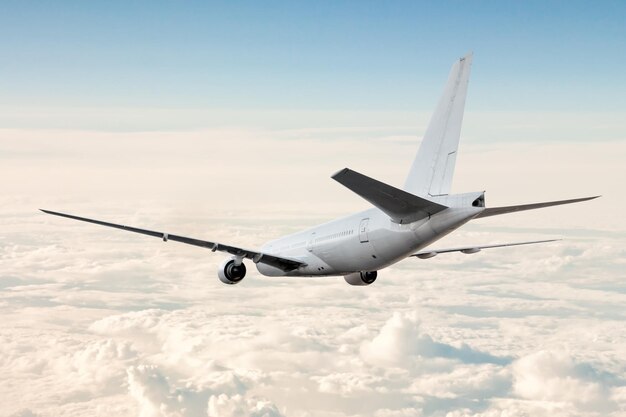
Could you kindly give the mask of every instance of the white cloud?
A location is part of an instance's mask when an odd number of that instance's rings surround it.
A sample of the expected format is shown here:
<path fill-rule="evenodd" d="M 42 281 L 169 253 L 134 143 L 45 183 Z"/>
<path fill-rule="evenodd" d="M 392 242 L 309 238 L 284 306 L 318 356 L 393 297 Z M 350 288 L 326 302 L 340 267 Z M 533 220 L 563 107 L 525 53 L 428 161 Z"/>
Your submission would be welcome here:
<path fill-rule="evenodd" d="M 357 395 L 361 395 L 367 392 L 377 391 L 382 392 L 386 392 L 385 382 L 383 378 L 367 374 L 337 373 L 332 373 L 327 375 L 315 377 L 311 378 L 319 384 L 319 391 L 325 393 L 344 396 Z"/>
<path fill-rule="evenodd" d="M 430 335 L 423 333 L 420 329 L 419 321 L 414 314 L 404 315 L 395 313 L 383 326 L 373 340 L 364 342 L 361 347 L 361 354 L 366 361 L 382 366 L 409 366 L 414 359 L 428 358 L 435 359 L 440 358 L 456 360 L 467 363 L 480 363 L 484 362 L 505 363 L 507 358 L 498 358 L 486 353 L 478 351 L 462 343 L 459 347 L 434 341 Z"/>
<path fill-rule="evenodd" d="M 246 399 L 240 395 L 229 396 L 225 394 L 211 396 L 208 403 L 208 417 L 282 417 L 282 415 L 274 404 L 265 400 L 253 399 Z"/>
<path fill-rule="evenodd" d="M 245 397 L 246 387 L 238 381 L 234 384 L 236 389 L 231 386 L 232 377 L 226 384 L 218 378 L 213 384 L 201 388 L 189 383 L 183 388 L 174 388 L 167 377 L 155 365 L 140 365 L 135 367 L 131 367 L 127 370 L 129 393 L 138 401 L 140 417 L 183 417 L 187 416 L 232 417 L 281 417 L 281 414 L 273 403 L 264 399 Z M 223 392 L 226 385 L 226 390 L 228 394 Z"/>
<path fill-rule="evenodd" d="M 45 216 L 34 210 L 42 204 L 114 221 L 254 247 L 269 239 L 362 207 L 366 204 L 325 177 L 341 166 L 349 166 L 384 180 L 401 181 L 405 170 L 401 158 L 411 159 L 415 148 L 397 132 L 380 131 L 364 140 L 360 130 L 324 131 L 325 140 L 314 140 L 318 132 L 223 130 L 161 133 L 0 132 L 4 159 L 0 167 L 0 265 L 0 398 L 12 399 L 0 405 L 0 415 L 75 416 L 151 416 L 230 415 L 310 417 L 397 416 L 619 416 L 626 407 L 625 378 L 624 269 L 626 226 L 621 215 L 625 196 L 612 193 L 593 203 L 477 221 L 440 242 L 437 246 L 527 240 L 542 236 L 568 238 L 552 245 L 486 251 L 469 257 L 458 253 L 427 260 L 409 260 L 384 270 L 372 287 L 354 289 L 339 279 L 303 280 L 261 278 L 254 270 L 238 287 L 222 286 L 214 273 L 222 257 L 203 250 Z M 489 188 L 489 205 L 552 199 L 557 188 L 564 198 L 600 184 L 602 191 L 618 189 L 620 176 L 605 174 L 623 168 L 623 142 L 534 146 L 464 145 L 455 185 L 460 190 Z M 266 184 L 280 184 L 307 191 L 300 199 Z M 530 160 L 544 168 L 519 176 Z M 556 155 L 561 157 L 550 170 L 543 165 Z M 237 163 L 223 156 L 237 148 Z M 306 135 L 307 142 L 292 139 Z M 371 155 L 381 156 L 373 165 Z"/>
<path fill-rule="evenodd" d="M 567 353 L 550 351 L 540 351 L 521 358 L 514 363 L 512 367 L 515 393 L 523 398 L 531 400 L 573 403 L 586 409 L 599 410 L 610 409 L 615 405 L 611 404 L 609 387 L 604 379 L 594 368 L 587 364 L 577 363 Z"/>
<path fill-rule="evenodd" d="M 452 399 L 460 397 L 470 398 L 475 397 L 489 398 L 508 394 L 511 384 L 511 377 L 508 369 L 497 365 L 489 364 L 467 366 L 459 366 L 454 368 L 449 372 L 439 372 L 420 375 L 415 379 L 407 391 L 420 395 Z"/>
<path fill-rule="evenodd" d="M 127 369 L 129 393 L 138 403 L 140 417 L 167 417 L 200 416 L 205 406 L 208 393 L 197 391 L 192 388 L 176 389 L 171 388 L 168 379 L 160 372 L 156 366 L 141 365 Z"/>
<path fill-rule="evenodd" d="M 37 417 L 39 416 L 31 411 L 32 410 L 27 409 L 23 409 L 11 415 L 10 417 Z"/>
<path fill-rule="evenodd" d="M 415 408 L 404 408 L 400 409 L 381 409 L 376 411 L 373 417 L 419 417 L 423 415 L 421 409 Z"/>

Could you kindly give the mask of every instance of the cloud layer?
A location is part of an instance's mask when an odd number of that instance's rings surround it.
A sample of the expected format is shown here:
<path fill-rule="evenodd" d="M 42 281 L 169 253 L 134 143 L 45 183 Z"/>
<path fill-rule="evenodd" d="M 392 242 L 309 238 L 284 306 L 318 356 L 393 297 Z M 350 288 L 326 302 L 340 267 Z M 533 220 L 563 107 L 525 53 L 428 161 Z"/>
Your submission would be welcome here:
<path fill-rule="evenodd" d="M 255 171 L 253 154 L 241 153 L 248 170 L 226 175 L 233 162 L 218 162 L 223 156 L 208 156 L 212 142 L 196 142 L 202 134 L 217 138 L 226 132 L 184 133 L 178 143 L 198 152 L 184 165 L 185 153 L 170 147 L 171 136 L 164 134 L 145 157 L 117 156 L 119 147 L 133 136 L 90 137 L 91 146 L 74 146 L 75 137 L 49 144 L 38 142 L 30 131 L 30 139 L 1 146 L 14 152 L 9 165 L 3 164 L 0 251 L 0 399 L 0 416 L 252 416 L 257 417 L 376 416 L 620 416 L 626 412 L 626 348 L 624 270 L 626 227 L 622 218 L 610 216 L 624 197 L 608 196 L 596 204 L 474 222 L 436 246 L 514 241 L 544 237 L 567 237 L 565 241 L 543 246 L 495 250 L 470 256 L 453 254 L 428 260 L 407 260 L 381 272 L 378 282 L 367 288 L 348 287 L 342 279 L 300 280 L 260 277 L 253 269 L 241 284 L 228 288 L 217 281 L 216 268 L 222 257 L 199 249 L 46 216 L 35 210 L 41 203 L 95 217 L 254 247 L 266 240 L 364 206 L 342 189 L 311 188 L 322 201 L 319 208 L 306 199 L 290 204 L 291 195 L 264 193 L 254 181 L 277 183 L 289 170 L 281 155 L 267 154 L 271 166 L 265 179 Z M 304 173 L 292 172 L 285 182 L 305 187 L 344 165 L 339 156 L 329 157 L 316 165 L 331 148 L 349 150 L 358 139 L 348 136 L 330 145 L 320 141 L 308 159 L 299 160 Z M 268 132 L 230 133 L 230 147 L 255 135 L 255 153 L 294 138 Z M 390 136 L 370 139 L 353 156 L 357 160 L 385 143 L 393 154 L 404 152 L 405 143 Z M 507 178 L 488 180 L 513 204 L 521 186 L 509 190 Z M 379 172 L 402 175 L 393 156 L 382 155 Z M 541 185 L 542 172 L 530 180 L 539 198 L 554 192 L 549 183 Z M 614 152 L 605 162 L 609 167 L 625 148 L 618 142 L 598 145 Z M 553 144 L 553 149 L 580 161 L 588 150 L 584 144 L 575 152 Z M 471 164 L 485 159 L 483 146 L 464 149 Z M 543 158 L 539 150 L 519 147 L 518 159 Z M 138 151 L 150 141 L 139 133 L 130 148 Z M 474 179 L 459 174 L 459 187 L 469 189 Z M 232 206 L 232 189 L 245 194 L 240 205 Z M 503 154 L 495 147 L 486 153 L 499 162 Z M 571 172 L 571 183 L 588 174 Z M 24 176 L 22 189 L 11 179 Z M 60 193 L 58 181 L 71 191 Z M 589 166 L 600 173 L 607 166 Z M 254 201 L 274 201 L 267 207 Z"/>

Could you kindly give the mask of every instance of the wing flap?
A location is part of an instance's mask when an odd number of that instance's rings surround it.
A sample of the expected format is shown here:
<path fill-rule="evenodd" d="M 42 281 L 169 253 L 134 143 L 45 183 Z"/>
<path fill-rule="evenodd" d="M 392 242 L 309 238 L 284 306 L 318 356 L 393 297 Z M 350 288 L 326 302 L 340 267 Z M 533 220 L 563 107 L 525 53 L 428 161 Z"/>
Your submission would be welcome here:
<path fill-rule="evenodd" d="M 388 215 L 394 222 L 402 224 L 413 222 L 430 216 L 447 208 L 447 206 L 419 197 L 369 177 L 347 168 L 345 168 L 332 176 L 332 178 L 360 196 Z"/>
<path fill-rule="evenodd" d="M 507 247 L 524 245 L 544 243 L 553 242 L 561 239 L 551 239 L 547 240 L 543 240 L 524 242 L 482 245 L 469 246 L 453 248 L 430 250 L 421 251 L 409 256 L 419 257 L 417 258 L 426 259 L 431 258 L 437 255 L 442 253 L 459 252 L 467 254 L 471 254 L 479 252 L 484 249 L 503 247 Z"/>
<path fill-rule="evenodd" d="M 294 270 L 306 264 L 298 260 L 280 257 L 260 252 L 254 251 L 220 243 L 161 232 L 101 221 L 43 209 L 40 209 L 42 212 L 53 215 L 100 225 L 160 238 L 166 241 L 170 240 L 205 248 L 215 251 L 223 252 L 249 259 L 256 263 L 261 262 L 280 269 L 284 271 L 289 271 Z"/>

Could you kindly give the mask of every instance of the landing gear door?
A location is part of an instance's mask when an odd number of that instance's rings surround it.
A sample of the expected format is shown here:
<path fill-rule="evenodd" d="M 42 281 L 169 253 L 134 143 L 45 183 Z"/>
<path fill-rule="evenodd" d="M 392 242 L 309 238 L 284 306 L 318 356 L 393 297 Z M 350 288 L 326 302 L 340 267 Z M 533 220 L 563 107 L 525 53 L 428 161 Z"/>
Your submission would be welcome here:
<path fill-rule="evenodd" d="M 364 243 L 369 241 L 368 234 L 368 230 L 369 218 L 365 218 L 361 220 L 359 228 L 359 233 L 360 243 Z"/>

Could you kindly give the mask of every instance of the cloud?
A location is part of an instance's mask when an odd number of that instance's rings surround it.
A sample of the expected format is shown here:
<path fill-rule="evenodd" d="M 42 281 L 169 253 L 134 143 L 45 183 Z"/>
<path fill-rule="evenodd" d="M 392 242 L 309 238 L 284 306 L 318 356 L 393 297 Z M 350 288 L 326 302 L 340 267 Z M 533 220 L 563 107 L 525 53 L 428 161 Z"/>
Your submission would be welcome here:
<path fill-rule="evenodd" d="M 382 327 L 373 340 L 364 342 L 361 347 L 361 356 L 367 361 L 377 365 L 386 366 L 405 366 L 416 359 L 427 358 L 434 359 L 441 358 L 457 360 L 466 363 L 507 363 L 507 359 L 494 356 L 474 349 L 463 343 L 457 347 L 447 344 L 434 341 L 431 336 L 421 331 L 419 322 L 414 314 L 403 315 L 396 312 Z"/>
<path fill-rule="evenodd" d="M 590 364 L 578 363 L 567 353 L 543 350 L 520 358 L 512 366 L 515 393 L 521 397 L 530 400 L 572 403 L 585 409 L 598 410 L 609 410 L 615 406 L 610 400 L 610 386 L 606 376 L 601 376 Z"/>
<path fill-rule="evenodd" d="M 367 374 L 339 373 L 332 373 L 322 376 L 318 376 L 311 378 L 319 384 L 319 392 L 343 396 L 362 395 L 365 393 L 374 391 L 385 392 L 387 389 L 383 378 Z"/>
<path fill-rule="evenodd" d="M 156 366 L 146 365 L 128 368 L 128 383 L 129 393 L 138 403 L 140 417 L 172 417 L 201 416 L 205 407 L 208 393 L 196 390 L 190 387 L 182 389 L 171 389 L 169 380 L 160 372 Z"/>
<path fill-rule="evenodd" d="M 508 368 L 492 364 L 479 364 L 481 365 L 461 366 L 455 367 L 449 372 L 435 372 L 419 375 L 405 391 L 420 395 L 441 398 L 453 399 L 461 397 L 474 399 L 478 397 L 489 398 L 508 394 L 511 387 L 511 376 Z"/>
<path fill-rule="evenodd" d="M 211 384 L 200 387 L 188 383 L 184 388 L 173 388 L 170 381 L 155 365 L 140 365 L 127 369 L 129 392 L 139 405 L 139 417 L 195 417 L 199 416 L 218 417 L 282 417 L 276 405 L 265 399 L 245 397 L 246 388 L 239 380 L 232 384 L 218 379 Z M 223 393 L 226 386 L 227 393 Z"/>
<path fill-rule="evenodd" d="M 608 373 L 600 372 L 588 363 L 577 361 L 569 352 L 556 350 L 541 350 L 520 357 L 507 368 L 512 385 L 510 393 L 495 393 L 488 407 L 480 411 L 469 409 L 458 409 L 447 413 L 445 417 L 488 417 L 533 416 L 610 415 L 620 416 L 623 405 L 624 380 Z M 455 377 L 456 382 L 463 380 Z"/>
<path fill-rule="evenodd" d="M 294 417 L 413 416 L 617 416 L 626 408 L 623 258 L 626 236 L 623 195 L 612 194 L 588 204 L 476 221 L 436 246 L 530 240 L 543 236 L 568 238 L 552 245 L 484 251 L 471 257 L 455 253 L 425 261 L 410 259 L 379 272 L 378 282 L 367 288 L 350 287 L 341 279 L 263 278 L 250 266 L 248 278 L 234 288 L 221 285 L 214 274 L 222 256 L 204 250 L 46 216 L 35 210 L 40 204 L 118 222 L 252 247 L 271 239 L 364 207 L 365 203 L 324 177 L 345 165 L 386 181 L 401 183 L 415 146 L 396 138 L 404 133 L 379 131 L 367 139 L 361 130 L 325 131 L 320 141 L 315 131 L 265 131 L 220 129 L 191 132 L 132 133 L 54 132 L 0 132 L 4 158 L 0 168 L 0 228 L 0 320 L 0 398 L 11 398 L 0 405 L 0 415 L 76 416 L 201 415 L 282 415 Z M 556 188 L 567 198 L 592 185 L 618 190 L 619 175 L 605 175 L 622 168 L 623 143 L 565 144 L 505 148 L 500 144 L 467 145 L 457 171 L 458 191 L 489 187 L 489 205 L 552 199 Z M 519 176 L 531 160 L 542 164 L 559 154 L 558 165 Z M 297 200 L 278 185 L 306 191 Z M 237 148 L 236 160 L 223 157 Z"/>
<path fill-rule="evenodd" d="M 32 412 L 32 411 L 28 409 L 24 409 L 15 413 L 8 417 L 38 417 L 38 415 Z"/>
<path fill-rule="evenodd" d="M 423 415 L 422 410 L 417 408 L 404 408 L 400 409 L 380 409 L 375 412 L 374 417 L 419 417 Z"/>
<path fill-rule="evenodd" d="M 75 381 L 75 386 L 90 393 L 88 395 L 80 394 L 84 397 L 89 397 L 95 392 L 117 392 L 123 383 L 125 366 L 135 360 L 137 356 L 130 343 L 123 341 L 119 342 L 111 339 L 89 341 L 84 346 L 69 357 L 61 357 L 51 365 L 61 367 L 62 372 L 67 372 L 67 377 Z"/>
<path fill-rule="evenodd" d="M 246 399 L 240 395 L 229 396 L 225 394 L 211 396 L 208 403 L 208 417 L 282 417 L 282 415 L 274 404 L 265 400 L 251 399 Z"/>

